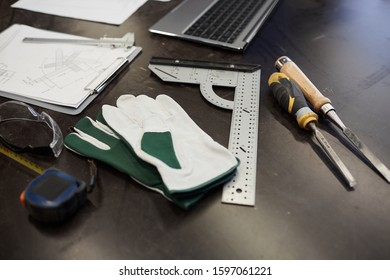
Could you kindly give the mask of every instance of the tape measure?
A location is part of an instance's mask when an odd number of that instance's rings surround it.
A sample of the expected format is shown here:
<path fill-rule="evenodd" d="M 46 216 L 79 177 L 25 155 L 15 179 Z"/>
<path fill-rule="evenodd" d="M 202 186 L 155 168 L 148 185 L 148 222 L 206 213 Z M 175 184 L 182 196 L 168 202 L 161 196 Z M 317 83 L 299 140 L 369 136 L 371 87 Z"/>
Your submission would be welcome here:
<path fill-rule="evenodd" d="M 0 146 L 0 152 L 10 158 L 16 161 L 40 175 L 32 180 L 20 196 L 20 202 L 28 211 L 33 218 L 44 223 L 57 223 L 62 222 L 74 214 L 85 202 L 87 198 L 87 186 L 85 182 L 81 181 L 62 171 L 55 169 L 44 169 L 31 161 L 5 147 Z"/>
<path fill-rule="evenodd" d="M 258 134 L 260 87 L 260 82 L 261 70 L 259 65 L 219 63 L 191 60 L 184 60 L 154 57 L 150 60 L 149 69 L 164 81 L 169 82 L 174 82 L 199 84 L 201 93 L 205 99 L 216 106 L 226 109 L 233 110 L 228 149 L 241 161 L 236 174 L 231 182 L 224 186 L 223 190 L 222 199 L 223 203 L 235 204 L 251 206 L 255 206 L 256 186 L 257 152 Z M 218 96 L 213 90 L 213 86 L 222 86 L 235 88 L 234 101 L 224 99 Z"/>

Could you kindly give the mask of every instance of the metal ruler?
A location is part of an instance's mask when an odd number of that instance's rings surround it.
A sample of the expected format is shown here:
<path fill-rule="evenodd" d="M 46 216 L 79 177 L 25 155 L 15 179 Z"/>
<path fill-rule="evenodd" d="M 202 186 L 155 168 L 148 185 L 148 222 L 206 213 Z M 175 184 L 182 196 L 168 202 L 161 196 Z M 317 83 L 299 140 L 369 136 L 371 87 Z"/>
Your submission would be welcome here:
<path fill-rule="evenodd" d="M 113 48 L 118 48 L 122 47 L 128 49 L 130 49 L 134 44 L 134 33 L 130 32 L 126 34 L 121 38 L 115 38 L 103 37 L 99 39 L 93 40 L 95 39 L 81 39 L 59 38 L 45 38 L 25 37 L 22 42 L 31 43 L 66 43 L 71 44 L 92 45 L 102 47 L 107 46 Z"/>
<path fill-rule="evenodd" d="M 230 132 L 228 148 L 240 161 L 235 177 L 223 188 L 222 201 L 224 203 L 254 206 L 256 193 L 256 180 L 259 104 L 260 94 L 260 80 L 261 72 L 260 65 L 218 63 L 201 61 L 172 59 L 153 57 L 150 62 L 149 69 L 164 81 L 169 82 L 174 82 L 199 84 L 201 93 L 207 101 L 215 105 L 222 108 L 233 110 Z M 235 88 L 234 101 L 227 100 L 220 97 L 213 91 L 213 86 L 222 86 Z"/>

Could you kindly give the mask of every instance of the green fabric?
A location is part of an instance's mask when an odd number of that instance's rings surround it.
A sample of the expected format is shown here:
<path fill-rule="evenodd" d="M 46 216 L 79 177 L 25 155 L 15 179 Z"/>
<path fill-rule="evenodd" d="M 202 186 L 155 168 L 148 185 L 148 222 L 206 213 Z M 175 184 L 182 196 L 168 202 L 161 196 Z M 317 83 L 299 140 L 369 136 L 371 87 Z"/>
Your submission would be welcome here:
<path fill-rule="evenodd" d="M 180 164 L 175 154 L 175 151 L 173 145 L 172 137 L 170 132 L 146 132 L 143 136 L 141 142 L 141 149 L 145 152 L 157 158 L 163 162 L 167 165 L 172 168 L 179 169 L 181 168 Z"/>
<path fill-rule="evenodd" d="M 69 134 L 65 139 L 65 144 L 73 150 L 80 154 L 105 162 L 122 172 L 126 173 L 131 169 L 130 175 L 138 178 L 141 183 L 151 186 L 158 185 L 161 179 L 156 168 L 153 166 L 143 161 L 137 157 L 119 140 L 105 133 L 93 126 L 87 118 L 83 118 L 76 124 L 75 128 L 79 129 L 91 136 L 108 145 L 110 149 L 106 151 L 98 148 L 92 144 L 81 139 L 75 134 Z"/>
<path fill-rule="evenodd" d="M 102 131 L 94 126 L 88 118 L 82 118 L 74 127 L 104 143 L 110 147 L 107 151 L 99 148 L 87 141 L 82 139 L 75 133 L 71 133 L 65 137 L 64 142 L 67 148 L 83 156 L 104 162 L 110 165 L 120 171 L 129 175 L 137 181 L 149 188 L 157 190 L 178 206 L 184 209 L 189 209 L 201 199 L 205 194 L 205 192 L 201 193 L 184 195 L 185 196 L 176 196 L 169 193 L 166 187 L 163 183 L 160 175 L 155 167 L 143 161 L 135 155 L 133 151 L 120 140 Z"/>

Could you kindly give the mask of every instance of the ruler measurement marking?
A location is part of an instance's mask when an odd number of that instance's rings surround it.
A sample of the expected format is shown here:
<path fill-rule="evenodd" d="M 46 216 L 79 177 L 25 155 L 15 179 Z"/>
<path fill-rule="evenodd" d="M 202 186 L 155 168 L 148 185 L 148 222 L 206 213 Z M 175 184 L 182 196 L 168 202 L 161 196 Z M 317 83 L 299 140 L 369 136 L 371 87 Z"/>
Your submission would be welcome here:
<path fill-rule="evenodd" d="M 177 77 L 162 70 L 163 69 L 156 68 L 156 70 L 160 71 L 165 74 L 168 75 L 173 78 L 177 79 Z"/>
<path fill-rule="evenodd" d="M 233 110 L 230 129 L 228 149 L 240 160 L 240 164 L 235 175 L 229 183 L 224 186 L 222 196 L 222 202 L 226 203 L 253 206 L 255 205 L 256 182 L 257 148 L 258 123 L 260 90 L 260 78 L 261 70 L 258 66 L 255 71 L 251 72 L 229 71 L 192 67 L 151 63 L 148 67 L 164 81 L 199 84 L 201 93 L 206 100 L 219 107 Z M 217 86 L 235 87 L 234 101 L 224 99 L 215 94 L 212 87 Z M 156 73 L 157 64 L 159 68 Z"/>
<path fill-rule="evenodd" d="M 14 152 L 3 146 L 0 146 L 0 152 L 6 156 L 12 159 L 26 167 L 33 171 L 34 171 L 39 174 L 42 174 L 44 171 L 44 169 L 38 165 L 34 163 L 20 155 Z"/>
<path fill-rule="evenodd" d="M 224 186 L 222 198 L 222 202 L 236 204 L 251 206 L 255 205 L 256 176 L 257 154 L 257 133 L 259 102 L 260 70 L 252 73 L 239 73 L 239 79 L 235 94 L 235 106 L 233 111 L 233 115 L 231 127 L 231 132 L 229 144 L 229 148 L 241 161 L 238 167 L 236 176 L 231 182 Z M 248 152 L 241 156 L 239 152 L 243 150 L 245 146 Z M 238 127 L 241 133 L 237 134 L 235 132 Z M 252 83 L 247 83 L 247 79 L 251 79 Z M 253 107 L 253 110 L 247 110 L 248 107 Z M 248 88 L 250 85 L 250 91 Z"/>

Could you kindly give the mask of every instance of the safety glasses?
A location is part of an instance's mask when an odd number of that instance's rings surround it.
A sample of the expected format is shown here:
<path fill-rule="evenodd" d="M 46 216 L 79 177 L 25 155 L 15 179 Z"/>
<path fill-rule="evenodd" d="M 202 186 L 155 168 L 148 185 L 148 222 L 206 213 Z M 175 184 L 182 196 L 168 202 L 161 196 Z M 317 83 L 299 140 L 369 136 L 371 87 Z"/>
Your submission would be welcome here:
<path fill-rule="evenodd" d="M 11 150 L 18 153 L 29 153 L 39 155 L 58 157 L 62 150 L 63 146 L 63 137 L 60 129 L 57 123 L 45 112 L 39 113 L 35 111 L 32 107 L 22 102 L 16 101 L 8 101 L 0 104 L 0 142 L 5 146 Z"/>

